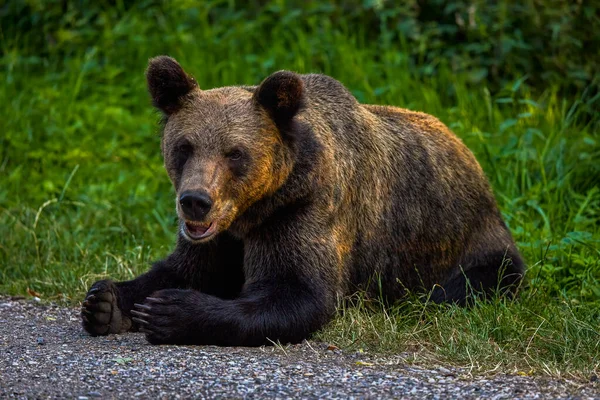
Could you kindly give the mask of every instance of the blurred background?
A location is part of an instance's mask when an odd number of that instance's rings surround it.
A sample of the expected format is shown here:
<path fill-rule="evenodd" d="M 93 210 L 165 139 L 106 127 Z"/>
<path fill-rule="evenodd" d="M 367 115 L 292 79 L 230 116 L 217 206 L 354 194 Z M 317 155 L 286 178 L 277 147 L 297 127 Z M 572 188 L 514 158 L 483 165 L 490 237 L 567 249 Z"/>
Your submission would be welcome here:
<path fill-rule="evenodd" d="M 164 53 L 173 56 L 206 88 L 237 84 L 256 84 L 271 73 L 281 69 L 329 74 L 344 83 L 361 102 L 395 105 L 434 114 L 453 129 L 474 152 L 489 177 L 503 213 L 529 266 L 527 290 L 573 304 L 600 302 L 600 76 L 600 4 L 592 1 L 523 0 L 473 1 L 412 0 L 402 1 L 202 1 L 6 0 L 0 9 L 0 293 L 33 294 L 52 299 L 76 300 L 93 280 L 105 275 L 124 280 L 146 269 L 150 261 L 165 255 L 173 247 L 176 230 L 173 193 L 163 168 L 159 147 L 159 116 L 152 110 L 145 86 L 144 72 L 148 58 Z"/>

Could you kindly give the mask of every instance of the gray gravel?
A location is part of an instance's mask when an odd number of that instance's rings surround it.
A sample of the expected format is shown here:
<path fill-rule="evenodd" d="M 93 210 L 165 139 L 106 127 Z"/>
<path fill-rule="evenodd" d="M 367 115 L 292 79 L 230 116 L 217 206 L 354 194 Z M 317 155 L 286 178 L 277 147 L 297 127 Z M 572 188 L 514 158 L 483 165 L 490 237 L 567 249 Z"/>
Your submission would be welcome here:
<path fill-rule="evenodd" d="M 147 344 L 142 334 L 129 334 L 92 338 L 81 330 L 77 310 L 0 297 L 0 397 L 39 398 L 241 398 L 470 398 L 502 399 L 509 398 L 600 398 L 600 384 L 596 382 L 583 384 L 562 380 L 501 375 L 490 377 L 470 377 L 465 370 L 448 367 L 429 369 L 411 366 L 402 361 L 402 357 L 382 358 L 362 353 L 342 352 L 325 344 L 312 342 L 294 346 L 256 348 L 222 348 L 211 346 L 154 346 Z"/>

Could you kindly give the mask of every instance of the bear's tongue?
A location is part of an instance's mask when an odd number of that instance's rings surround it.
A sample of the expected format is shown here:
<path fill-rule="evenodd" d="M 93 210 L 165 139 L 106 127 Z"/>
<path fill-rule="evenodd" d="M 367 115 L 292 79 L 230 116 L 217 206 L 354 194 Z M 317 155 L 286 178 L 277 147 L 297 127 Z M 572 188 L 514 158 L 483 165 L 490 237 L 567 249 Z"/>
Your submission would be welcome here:
<path fill-rule="evenodd" d="M 186 230 L 187 228 L 189 234 L 194 238 L 201 238 L 206 232 L 210 227 L 211 224 L 205 226 L 188 222 L 186 222 Z"/>

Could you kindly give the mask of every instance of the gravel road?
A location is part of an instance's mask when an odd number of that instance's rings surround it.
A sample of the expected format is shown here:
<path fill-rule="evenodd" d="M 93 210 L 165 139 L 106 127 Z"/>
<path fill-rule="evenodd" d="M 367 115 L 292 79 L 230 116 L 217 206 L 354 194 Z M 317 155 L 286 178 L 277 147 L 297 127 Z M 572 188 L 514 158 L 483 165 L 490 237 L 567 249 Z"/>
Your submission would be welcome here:
<path fill-rule="evenodd" d="M 222 348 L 211 346 L 154 346 L 147 344 L 142 334 L 136 333 L 93 338 L 81 331 L 77 310 L 0 297 L 0 398 L 192 398 L 427 398 L 495 399 L 514 398 L 600 398 L 600 384 L 596 382 L 583 385 L 568 381 L 516 376 L 470 377 L 464 370 L 443 367 L 432 369 L 419 368 L 402 363 L 402 358 L 379 358 L 362 353 L 343 352 L 321 343 L 312 342 L 294 346 L 255 348 Z"/>

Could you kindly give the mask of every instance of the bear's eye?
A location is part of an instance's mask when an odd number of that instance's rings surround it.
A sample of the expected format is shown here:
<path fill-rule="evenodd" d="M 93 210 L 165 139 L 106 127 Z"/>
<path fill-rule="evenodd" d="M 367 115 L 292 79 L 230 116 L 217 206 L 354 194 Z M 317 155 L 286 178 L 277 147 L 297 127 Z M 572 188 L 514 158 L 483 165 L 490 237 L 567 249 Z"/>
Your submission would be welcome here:
<path fill-rule="evenodd" d="M 224 154 L 226 158 L 229 166 L 234 175 L 238 177 L 245 175 L 248 169 L 250 160 L 250 155 L 242 148 L 234 148 Z"/>
<path fill-rule="evenodd" d="M 193 152 L 193 147 L 188 143 L 183 143 L 175 148 L 174 157 L 176 169 L 178 170 L 182 169 L 186 162 Z"/>
<path fill-rule="evenodd" d="M 226 156 L 229 160 L 236 161 L 240 160 L 243 156 L 242 150 L 236 149 L 227 153 Z"/>

